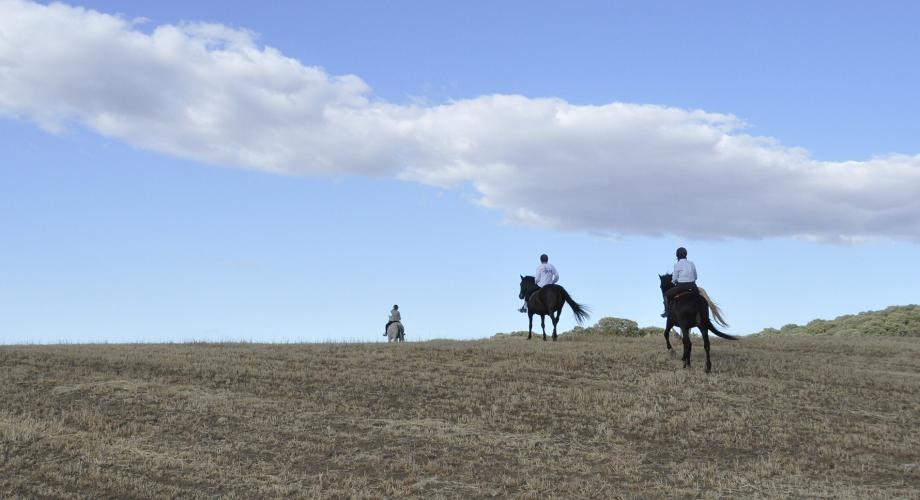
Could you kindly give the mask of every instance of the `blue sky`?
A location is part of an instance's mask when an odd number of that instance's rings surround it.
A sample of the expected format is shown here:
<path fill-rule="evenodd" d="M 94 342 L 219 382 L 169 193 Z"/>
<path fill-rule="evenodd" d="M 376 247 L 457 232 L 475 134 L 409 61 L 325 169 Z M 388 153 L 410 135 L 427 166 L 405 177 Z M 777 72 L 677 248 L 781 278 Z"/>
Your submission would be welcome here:
<path fill-rule="evenodd" d="M 910 2 L 863 3 L 819 2 L 574 3 L 562 8 L 547 2 L 249 3 L 187 2 L 85 2 L 76 4 L 99 14 L 14 1 L 0 1 L 1 16 L 0 41 L 0 342 L 246 340 L 261 341 L 379 340 L 390 305 L 400 303 L 410 338 L 475 338 L 526 327 L 526 318 L 516 312 L 518 274 L 532 273 L 540 253 L 547 252 L 574 298 L 591 306 L 596 318 L 611 315 L 659 325 L 657 273 L 670 269 L 676 245 L 686 245 L 700 272 L 700 282 L 723 307 L 736 334 L 916 301 L 920 163 L 918 44 L 914 27 L 920 9 Z M 164 26 L 182 27 L 162 43 L 153 34 Z M 293 111 L 260 96 L 284 95 Z M 213 95 L 224 98 L 214 108 L 198 104 Z M 16 29 L 31 24 L 56 27 L 49 31 Z M 246 86 L 223 88 L 230 79 L 246 79 Z M 575 324 L 566 311 L 561 328 Z M 258 34 L 247 41 L 238 29 Z M 40 31 L 57 35 L 31 40 Z"/>

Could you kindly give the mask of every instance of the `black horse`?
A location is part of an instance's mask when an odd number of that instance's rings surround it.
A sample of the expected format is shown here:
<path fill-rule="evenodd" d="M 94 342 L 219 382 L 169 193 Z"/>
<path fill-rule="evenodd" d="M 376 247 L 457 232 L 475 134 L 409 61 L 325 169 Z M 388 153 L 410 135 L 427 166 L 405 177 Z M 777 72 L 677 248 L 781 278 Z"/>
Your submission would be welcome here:
<path fill-rule="evenodd" d="M 586 306 L 576 303 L 562 286 L 554 284 L 547 285 L 543 287 L 538 286 L 533 276 L 521 276 L 519 299 L 527 299 L 527 309 L 529 321 L 528 340 L 532 337 L 533 314 L 539 314 L 541 318 L 541 326 L 543 330 L 543 340 L 546 341 L 545 316 L 549 315 L 553 325 L 552 340 L 557 341 L 557 333 L 556 328 L 564 306 L 567 302 L 572 309 L 578 323 L 581 324 L 589 317 L 590 309 Z"/>
<path fill-rule="evenodd" d="M 704 289 L 698 287 L 699 293 L 689 291 L 679 294 L 673 298 L 668 310 L 667 322 L 664 334 L 668 350 L 673 353 L 669 337 L 670 330 L 676 325 L 680 327 L 683 346 L 683 357 L 684 367 L 690 367 L 691 342 L 689 333 L 691 328 L 698 327 L 702 334 L 706 356 L 706 374 L 711 371 L 709 331 L 720 337 L 731 340 L 737 340 L 738 337 L 721 332 L 715 327 L 710 319 L 709 313 L 711 308 L 716 322 L 722 326 L 727 326 L 722 317 L 721 311 L 709 298 Z M 671 274 L 659 275 L 662 294 L 674 286 Z"/>

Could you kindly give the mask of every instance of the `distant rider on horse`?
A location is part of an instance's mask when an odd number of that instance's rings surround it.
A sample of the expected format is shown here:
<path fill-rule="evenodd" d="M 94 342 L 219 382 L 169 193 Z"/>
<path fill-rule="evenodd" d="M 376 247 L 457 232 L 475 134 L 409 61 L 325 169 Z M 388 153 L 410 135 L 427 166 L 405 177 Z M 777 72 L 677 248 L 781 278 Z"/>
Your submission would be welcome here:
<path fill-rule="evenodd" d="M 387 332 L 390 325 L 394 323 L 401 323 L 401 315 L 398 309 L 398 305 L 394 305 L 390 313 L 389 320 L 386 324 L 385 329 L 384 336 L 388 336 Z"/>
<path fill-rule="evenodd" d="M 660 317 L 667 317 L 671 300 L 678 294 L 688 291 L 699 293 L 696 285 L 697 275 L 696 267 L 692 261 L 687 260 L 687 250 L 683 247 L 679 247 L 676 252 L 677 262 L 675 263 L 672 275 L 672 282 L 676 285 L 665 292 L 664 299 L 664 305 L 665 309 Z"/>
<path fill-rule="evenodd" d="M 548 257 L 545 253 L 540 256 L 541 264 L 537 267 L 534 275 L 537 285 L 541 287 L 551 284 L 556 284 L 559 279 L 559 275 L 556 269 L 553 265 L 548 263 Z M 527 313 L 527 297 L 525 297 L 523 306 L 518 311 L 522 313 Z"/>

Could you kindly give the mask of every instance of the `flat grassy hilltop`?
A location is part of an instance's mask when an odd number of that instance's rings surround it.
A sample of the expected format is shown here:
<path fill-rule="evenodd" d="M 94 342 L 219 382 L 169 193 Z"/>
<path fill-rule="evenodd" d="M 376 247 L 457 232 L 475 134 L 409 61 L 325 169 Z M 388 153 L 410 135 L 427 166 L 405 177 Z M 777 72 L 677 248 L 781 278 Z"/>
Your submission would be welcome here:
<path fill-rule="evenodd" d="M 917 498 L 920 493 L 920 344 L 915 337 L 764 337 L 713 342 L 713 374 L 703 374 L 702 347 L 697 340 L 690 371 L 665 352 L 661 337 L 585 337 L 556 343 L 510 337 L 482 341 L 379 344 L 262 345 L 239 344 L 0 346 L 0 496 L 265 497 L 530 497 L 790 497 Z"/>

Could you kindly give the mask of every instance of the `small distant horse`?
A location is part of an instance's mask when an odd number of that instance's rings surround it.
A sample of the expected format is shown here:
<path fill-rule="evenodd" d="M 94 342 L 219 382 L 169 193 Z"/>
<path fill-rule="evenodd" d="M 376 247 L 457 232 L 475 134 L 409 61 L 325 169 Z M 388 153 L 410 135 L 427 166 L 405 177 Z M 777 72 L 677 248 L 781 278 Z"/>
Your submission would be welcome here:
<path fill-rule="evenodd" d="M 387 326 L 387 332 L 388 342 L 405 342 L 405 331 L 403 326 L 400 321 L 396 321 Z"/>
<path fill-rule="evenodd" d="M 684 367 L 690 367 L 691 342 L 689 333 L 691 328 L 698 327 L 702 334 L 706 356 L 706 374 L 711 372 L 709 331 L 720 337 L 731 340 L 737 340 L 738 337 L 721 332 L 715 327 L 710 319 L 709 313 L 711 309 L 716 322 L 723 327 L 728 326 L 723 319 L 721 310 L 709 297 L 704 289 L 698 287 L 699 294 L 689 291 L 679 294 L 673 298 L 668 311 L 667 323 L 664 333 L 668 351 L 673 353 L 671 344 L 669 340 L 669 334 L 673 326 L 679 326 L 683 345 L 683 357 Z M 660 281 L 660 287 L 663 294 L 669 289 L 675 286 L 672 282 L 672 274 L 659 275 Z"/>
<path fill-rule="evenodd" d="M 590 309 L 586 306 L 576 303 L 562 286 L 554 284 L 547 285 L 543 287 L 538 286 L 533 276 L 521 276 L 519 299 L 527 299 L 527 311 L 529 320 L 528 341 L 532 336 L 533 315 L 538 313 L 541 318 L 541 325 L 543 332 L 543 340 L 546 341 L 547 337 L 545 329 L 545 316 L 549 315 L 553 324 L 552 340 L 557 341 L 557 325 L 563 308 L 566 303 L 571 307 L 576 318 L 577 323 L 581 324 L 589 317 Z"/>

